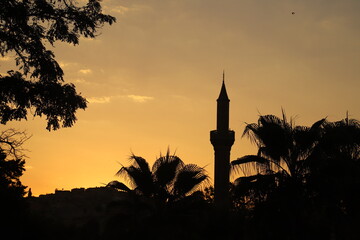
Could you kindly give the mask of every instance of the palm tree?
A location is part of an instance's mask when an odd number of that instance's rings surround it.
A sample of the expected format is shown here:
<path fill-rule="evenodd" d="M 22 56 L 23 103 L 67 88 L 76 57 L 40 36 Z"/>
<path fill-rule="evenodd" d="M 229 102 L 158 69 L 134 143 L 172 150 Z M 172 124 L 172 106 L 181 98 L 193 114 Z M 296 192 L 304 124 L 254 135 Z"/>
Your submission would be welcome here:
<path fill-rule="evenodd" d="M 288 121 L 284 111 L 282 111 L 282 118 L 272 115 L 261 115 L 257 123 L 247 124 L 242 136 L 247 136 L 251 141 L 257 145 L 258 149 L 257 155 L 246 155 L 231 162 L 232 174 L 241 174 L 241 177 L 236 178 L 233 183 L 232 191 L 235 205 L 248 207 L 253 206 L 257 203 L 266 200 L 270 192 L 274 190 L 280 183 L 289 180 L 302 184 L 309 170 L 308 159 L 312 154 L 320 139 L 326 119 L 322 119 L 314 123 L 311 127 L 299 126 L 295 126 L 294 122 L 292 118 Z"/>
<path fill-rule="evenodd" d="M 246 200 L 250 201 L 250 206 L 257 206 L 258 221 L 265 233 L 276 234 L 272 231 L 285 233 L 289 236 L 301 236 L 307 233 L 303 228 L 318 230 L 328 229 L 328 239 L 332 235 L 340 239 L 346 239 L 355 234 L 359 221 L 353 221 L 360 217 L 360 195 L 359 191 L 360 181 L 360 122 L 347 117 L 343 120 L 335 122 L 329 122 L 324 119 L 315 122 L 311 127 L 295 126 L 292 119 L 288 122 L 283 111 L 282 119 L 272 115 L 260 116 L 258 123 L 247 124 L 243 136 L 249 137 L 258 147 L 258 154 L 245 156 L 231 162 L 232 168 L 235 173 L 242 173 L 242 177 L 236 179 L 234 183 L 234 194 L 237 199 L 243 200 L 240 204 L 249 206 Z M 269 236 L 259 238 L 269 238 Z"/>
<path fill-rule="evenodd" d="M 319 158 L 321 153 L 323 158 L 325 154 L 328 157 L 339 157 L 345 159 L 350 159 L 357 162 L 360 158 L 360 121 L 353 119 L 349 119 L 348 116 L 344 119 L 336 122 L 326 122 L 323 127 L 324 129 L 322 137 L 317 147 L 313 158 Z"/>
<path fill-rule="evenodd" d="M 360 173 L 360 121 L 346 117 L 345 119 L 335 122 L 326 122 L 321 139 L 315 148 L 311 157 L 309 157 L 308 165 L 310 170 L 307 180 L 312 191 L 316 193 L 315 196 L 323 196 L 321 200 L 326 200 L 324 204 L 341 207 L 341 211 L 347 214 L 360 214 L 360 206 L 358 203 L 360 200 L 359 188 L 360 182 L 359 171 Z"/>
<path fill-rule="evenodd" d="M 311 155 L 321 136 L 326 119 L 322 119 L 314 123 L 311 127 L 299 126 L 295 126 L 292 117 L 288 123 L 284 110 L 282 113 L 282 119 L 273 115 L 265 115 L 259 117 L 258 123 L 247 124 L 242 136 L 247 136 L 254 143 L 258 146 L 258 151 L 257 155 L 247 155 L 231 162 L 232 168 L 235 172 L 240 171 L 246 176 L 260 174 L 266 174 L 280 172 L 289 177 L 297 178 L 302 176 L 306 171 L 305 160 Z"/>
<path fill-rule="evenodd" d="M 164 157 L 161 155 L 154 163 L 151 169 L 148 162 L 144 158 L 132 154 L 130 158 L 132 164 L 126 167 L 124 166 L 115 174 L 123 178 L 128 181 L 132 189 L 122 182 L 117 181 L 113 181 L 108 184 L 108 186 L 116 188 L 121 191 L 130 192 L 147 197 L 153 198 L 161 202 L 165 203 L 182 199 L 194 193 L 201 185 L 206 184 L 209 178 L 204 168 L 198 166 L 194 164 L 185 164 L 179 157 L 170 154 L 169 149 Z"/>

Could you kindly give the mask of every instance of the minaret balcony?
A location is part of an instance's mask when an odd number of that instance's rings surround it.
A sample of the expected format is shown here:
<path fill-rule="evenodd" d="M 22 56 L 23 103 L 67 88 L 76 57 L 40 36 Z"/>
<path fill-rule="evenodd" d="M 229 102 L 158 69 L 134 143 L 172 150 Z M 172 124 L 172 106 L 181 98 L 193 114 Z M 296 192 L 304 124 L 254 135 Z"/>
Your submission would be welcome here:
<path fill-rule="evenodd" d="M 214 131 L 210 131 L 210 140 L 212 144 L 214 147 L 221 146 L 232 146 L 235 140 L 235 132 L 231 130 L 224 131 L 212 130 Z"/>

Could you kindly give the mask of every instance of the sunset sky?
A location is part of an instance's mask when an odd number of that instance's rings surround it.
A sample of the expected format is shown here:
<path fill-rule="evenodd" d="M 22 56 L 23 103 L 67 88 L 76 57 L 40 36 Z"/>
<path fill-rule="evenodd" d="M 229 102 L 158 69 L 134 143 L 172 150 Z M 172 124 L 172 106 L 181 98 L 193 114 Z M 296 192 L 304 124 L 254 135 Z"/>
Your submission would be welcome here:
<path fill-rule="evenodd" d="M 343 119 L 348 111 L 351 118 L 360 119 L 360 102 L 359 98 L 360 82 L 360 0 L 223 0 L 104 0 L 102 4 L 105 12 L 118 18 L 113 26 L 105 26 L 95 40 L 81 39 L 79 47 L 58 43 L 53 50 L 65 73 L 65 81 L 74 83 L 79 91 L 89 102 L 87 110 L 77 113 L 78 121 L 73 127 L 50 132 L 46 130 L 46 118 L 30 117 L 28 121 L 12 122 L 0 128 L 4 129 L 14 127 L 28 132 L 33 137 L 24 145 L 27 150 L 26 171 L 22 178 L 23 184 L 31 188 L 34 195 L 54 192 L 55 188 L 96 187 L 113 180 L 121 180 L 114 175 L 122 164 L 127 165 L 131 152 L 152 162 L 169 147 L 185 162 L 205 166 L 209 174 L 213 179 L 213 149 L 209 139 L 209 131 L 216 128 L 216 100 L 220 91 L 223 69 L 226 76 L 225 81 L 230 102 L 230 128 L 236 132 L 236 139 L 231 152 L 231 160 L 247 154 L 255 154 L 256 150 L 249 140 L 241 137 L 245 124 L 257 121 L 259 114 L 270 114 L 281 115 L 281 108 L 285 109 L 288 117 L 293 116 L 297 125 L 309 125 L 325 116 L 331 121 Z M 0 60 L 0 72 L 5 73 L 13 60 L 12 55 Z"/>

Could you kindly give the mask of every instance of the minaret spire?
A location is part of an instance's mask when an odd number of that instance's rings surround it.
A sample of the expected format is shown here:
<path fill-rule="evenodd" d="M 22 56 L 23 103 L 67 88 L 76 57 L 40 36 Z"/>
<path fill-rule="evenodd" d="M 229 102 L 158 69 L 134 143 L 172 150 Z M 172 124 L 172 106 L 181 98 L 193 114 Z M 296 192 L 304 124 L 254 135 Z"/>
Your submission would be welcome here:
<path fill-rule="evenodd" d="M 220 131 L 225 131 L 229 130 L 229 103 L 230 101 L 228 97 L 224 80 L 224 72 L 223 74 L 223 80 L 222 85 L 219 96 L 217 100 L 217 130 Z"/>
<path fill-rule="evenodd" d="M 215 203 L 216 207 L 221 213 L 226 214 L 228 210 L 229 206 L 229 182 L 230 160 L 230 153 L 231 147 L 235 140 L 235 132 L 230 130 L 229 129 L 229 103 L 230 101 L 228 97 L 225 85 L 225 73 L 223 70 L 223 78 L 222 85 L 219 96 L 217 100 L 217 129 L 210 132 L 210 140 L 214 148 L 215 156 Z"/>

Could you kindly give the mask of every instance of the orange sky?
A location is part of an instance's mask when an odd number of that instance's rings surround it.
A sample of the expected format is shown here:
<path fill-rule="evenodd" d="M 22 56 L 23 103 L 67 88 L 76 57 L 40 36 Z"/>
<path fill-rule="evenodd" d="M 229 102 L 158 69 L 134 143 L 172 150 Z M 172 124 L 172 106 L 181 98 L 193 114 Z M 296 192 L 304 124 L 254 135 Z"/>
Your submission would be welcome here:
<path fill-rule="evenodd" d="M 76 84 L 77 88 L 89 101 L 87 110 L 78 112 L 78 121 L 73 127 L 52 132 L 46 130 L 45 118 L 30 118 L 26 121 L 9 123 L 1 128 L 15 127 L 34 136 L 24 145 L 28 149 L 27 170 L 22 178 L 23 183 L 31 188 L 35 195 L 53 192 L 55 188 L 95 187 L 116 179 L 114 175 L 120 167 L 119 163 L 128 164 L 127 159 L 131 152 L 144 157 L 152 163 L 161 152 L 165 153 L 168 146 L 187 163 L 194 163 L 205 167 L 213 178 L 213 150 L 209 140 L 209 131 L 216 128 L 216 99 L 220 91 L 223 69 L 225 69 L 227 90 L 230 100 L 230 126 L 236 133 L 236 140 L 232 150 L 232 159 L 257 152 L 247 139 L 240 139 L 245 123 L 256 122 L 259 114 L 274 114 L 280 116 L 282 106 L 289 116 L 296 116 L 296 124 L 308 125 L 326 116 L 331 122 L 344 118 L 347 110 L 352 118 L 360 119 L 359 100 L 360 76 L 360 0 L 279 0 L 271 1 L 249 0 L 125 0 L 103 0 L 104 11 L 117 17 L 117 23 L 103 28 L 99 37 L 94 40 L 81 39 L 80 45 L 75 47 L 60 43 L 56 45 L 54 52 L 65 73 L 65 80 Z M 11 63 L 12 55 L 0 60 L 0 72 L 7 72 Z"/>

